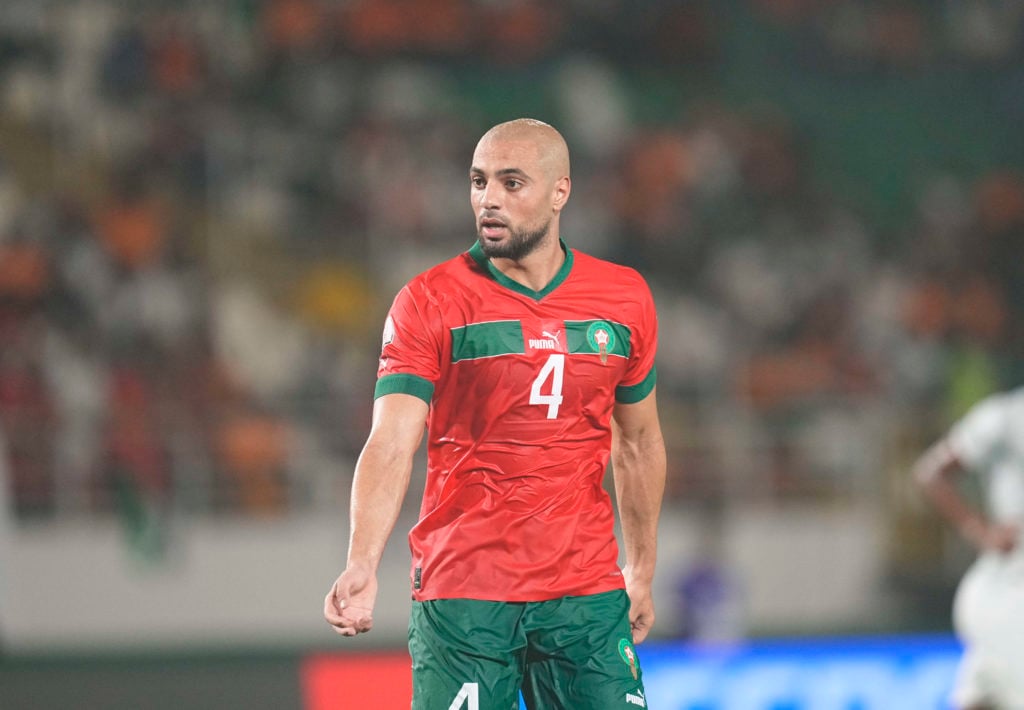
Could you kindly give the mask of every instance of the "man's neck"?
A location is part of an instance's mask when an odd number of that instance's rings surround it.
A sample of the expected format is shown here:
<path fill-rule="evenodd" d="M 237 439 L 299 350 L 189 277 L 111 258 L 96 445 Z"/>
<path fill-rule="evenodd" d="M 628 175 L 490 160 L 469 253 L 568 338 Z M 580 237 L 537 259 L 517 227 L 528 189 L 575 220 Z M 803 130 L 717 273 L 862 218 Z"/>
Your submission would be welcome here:
<path fill-rule="evenodd" d="M 551 235 L 539 247 L 519 261 L 505 258 L 492 258 L 491 263 L 506 277 L 534 291 L 541 291 L 551 282 L 562 267 L 565 261 L 565 253 L 562 248 L 560 240 L 557 235 Z"/>

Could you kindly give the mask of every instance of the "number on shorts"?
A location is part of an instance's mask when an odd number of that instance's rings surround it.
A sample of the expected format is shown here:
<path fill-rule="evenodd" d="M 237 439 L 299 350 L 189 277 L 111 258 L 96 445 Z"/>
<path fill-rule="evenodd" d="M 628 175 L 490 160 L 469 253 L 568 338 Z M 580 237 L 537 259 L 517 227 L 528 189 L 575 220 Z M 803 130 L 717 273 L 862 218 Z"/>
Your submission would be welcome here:
<path fill-rule="evenodd" d="M 466 710 L 479 710 L 479 703 L 478 682 L 469 683 L 468 682 L 463 684 L 459 692 L 447 710 L 461 710 L 465 702 Z"/>
<path fill-rule="evenodd" d="M 552 354 L 545 363 L 532 385 L 529 404 L 548 405 L 547 418 L 554 420 L 557 416 L 558 410 L 563 400 L 562 391 L 565 354 Z M 551 381 L 549 394 L 542 394 L 542 388 L 550 377 Z"/>

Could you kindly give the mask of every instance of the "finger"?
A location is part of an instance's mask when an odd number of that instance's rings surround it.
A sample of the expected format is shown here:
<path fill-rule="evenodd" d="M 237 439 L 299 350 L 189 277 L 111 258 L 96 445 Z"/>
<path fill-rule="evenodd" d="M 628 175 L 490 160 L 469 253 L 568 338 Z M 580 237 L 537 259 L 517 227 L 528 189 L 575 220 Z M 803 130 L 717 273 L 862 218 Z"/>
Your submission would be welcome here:
<path fill-rule="evenodd" d="M 339 613 L 325 612 L 325 616 L 327 620 L 337 633 L 344 636 L 352 636 L 369 631 L 372 627 L 372 617 L 368 616 L 364 613 L 354 615 L 347 610 L 343 610 Z"/>
<path fill-rule="evenodd" d="M 338 625 L 346 622 L 341 613 L 340 605 L 336 604 L 335 591 L 333 588 L 326 596 L 324 606 L 324 616 L 327 621 L 333 625 Z"/>
<path fill-rule="evenodd" d="M 345 599 L 338 599 L 336 589 L 332 588 L 331 592 L 325 597 L 324 612 L 325 619 L 334 626 L 341 627 L 354 628 L 358 631 L 366 629 L 372 624 L 372 610 L 364 607 L 351 606 Z"/>
<path fill-rule="evenodd" d="M 648 635 L 649 627 L 642 624 L 638 623 L 633 625 L 632 630 L 632 639 L 634 644 L 639 644 L 643 642 Z"/>
<path fill-rule="evenodd" d="M 634 643 L 640 643 L 645 639 L 653 625 L 653 614 L 645 613 L 638 613 L 635 619 L 631 619 L 631 628 Z"/>
<path fill-rule="evenodd" d="M 351 606 L 343 603 L 341 615 L 345 620 L 347 624 L 357 632 L 362 633 L 370 630 L 373 624 L 372 609 L 364 607 Z"/>

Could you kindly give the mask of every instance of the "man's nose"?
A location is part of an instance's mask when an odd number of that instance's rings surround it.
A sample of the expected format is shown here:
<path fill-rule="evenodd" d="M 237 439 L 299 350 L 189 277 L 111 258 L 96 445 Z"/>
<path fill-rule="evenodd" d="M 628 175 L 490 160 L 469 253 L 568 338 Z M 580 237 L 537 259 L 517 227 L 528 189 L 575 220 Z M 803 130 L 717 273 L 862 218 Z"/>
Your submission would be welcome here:
<path fill-rule="evenodd" d="M 480 206 L 486 209 L 492 209 L 500 206 L 500 187 L 492 182 L 488 182 L 481 190 L 479 196 Z"/>

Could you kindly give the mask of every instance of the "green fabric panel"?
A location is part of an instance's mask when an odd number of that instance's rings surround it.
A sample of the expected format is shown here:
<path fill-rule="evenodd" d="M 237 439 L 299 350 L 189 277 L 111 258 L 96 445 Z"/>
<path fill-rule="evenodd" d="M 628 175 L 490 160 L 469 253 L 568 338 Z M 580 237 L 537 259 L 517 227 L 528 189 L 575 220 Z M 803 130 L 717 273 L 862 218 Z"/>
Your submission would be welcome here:
<path fill-rule="evenodd" d="M 610 328 L 611 334 L 606 352 L 610 355 L 628 358 L 630 354 L 630 343 L 631 331 L 627 326 L 610 321 L 600 320 L 588 320 L 586 321 L 565 321 L 568 352 L 572 354 L 599 354 L 600 346 L 595 336 L 598 331 L 602 329 L 602 325 Z"/>
<path fill-rule="evenodd" d="M 452 353 L 451 362 L 512 354 L 525 354 L 524 340 L 521 323 L 516 320 L 471 324 L 451 329 L 452 339 Z"/>

